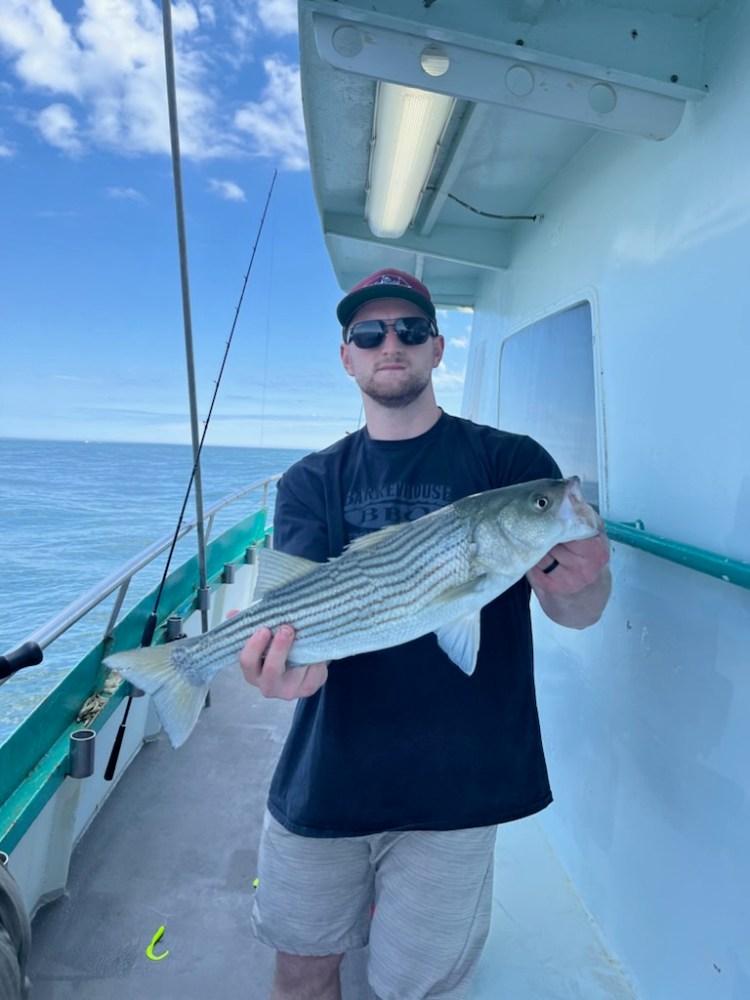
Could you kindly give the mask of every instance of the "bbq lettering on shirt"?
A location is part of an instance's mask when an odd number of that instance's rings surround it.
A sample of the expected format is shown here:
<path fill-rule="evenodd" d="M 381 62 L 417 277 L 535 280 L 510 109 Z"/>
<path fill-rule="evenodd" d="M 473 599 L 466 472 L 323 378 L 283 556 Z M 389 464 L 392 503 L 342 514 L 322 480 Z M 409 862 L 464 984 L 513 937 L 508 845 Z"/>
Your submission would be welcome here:
<path fill-rule="evenodd" d="M 444 484 L 415 484 L 399 482 L 352 491 L 344 499 L 344 519 L 348 528 L 349 541 L 378 529 L 417 519 L 452 502 L 452 487 Z"/>

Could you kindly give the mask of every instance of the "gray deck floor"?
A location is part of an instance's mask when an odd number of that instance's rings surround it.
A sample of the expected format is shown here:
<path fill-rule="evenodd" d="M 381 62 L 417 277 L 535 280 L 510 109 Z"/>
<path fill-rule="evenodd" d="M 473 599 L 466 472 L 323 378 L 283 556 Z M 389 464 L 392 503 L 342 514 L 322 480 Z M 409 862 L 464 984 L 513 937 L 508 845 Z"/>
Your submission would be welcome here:
<path fill-rule="evenodd" d="M 34 1000 L 262 1000 L 268 996 L 274 955 L 252 938 L 250 914 L 258 839 L 268 783 L 289 722 L 292 705 L 261 698 L 235 671 L 223 671 L 214 682 L 212 701 L 187 744 L 174 752 L 163 736 L 142 749 L 77 847 L 73 858 L 67 895 L 43 908 L 34 919 L 31 969 Z M 472 993 L 472 1000 L 613 1000 L 632 1000 L 634 995 L 617 965 L 610 959 L 534 820 L 506 826 L 498 839 L 497 872 L 492 932 Z M 366 1000 L 363 952 L 346 957 L 343 975 L 345 1000 Z M 169 955 L 158 963 L 146 957 L 146 946 L 161 925 L 167 929 L 155 951 L 169 950 Z"/>

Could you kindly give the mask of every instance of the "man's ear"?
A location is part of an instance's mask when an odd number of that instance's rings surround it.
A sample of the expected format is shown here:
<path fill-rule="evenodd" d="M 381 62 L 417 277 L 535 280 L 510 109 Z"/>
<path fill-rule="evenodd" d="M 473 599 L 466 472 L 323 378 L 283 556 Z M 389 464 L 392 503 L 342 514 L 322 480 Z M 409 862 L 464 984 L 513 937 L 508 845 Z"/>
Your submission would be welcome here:
<path fill-rule="evenodd" d="M 432 338 L 433 346 L 433 367 L 438 367 L 442 359 L 444 353 L 445 343 L 444 337 L 441 335 Z"/>
<path fill-rule="evenodd" d="M 349 375 L 353 376 L 353 371 L 350 354 L 350 349 L 348 344 L 342 344 L 340 347 L 340 354 L 343 366 Z"/>

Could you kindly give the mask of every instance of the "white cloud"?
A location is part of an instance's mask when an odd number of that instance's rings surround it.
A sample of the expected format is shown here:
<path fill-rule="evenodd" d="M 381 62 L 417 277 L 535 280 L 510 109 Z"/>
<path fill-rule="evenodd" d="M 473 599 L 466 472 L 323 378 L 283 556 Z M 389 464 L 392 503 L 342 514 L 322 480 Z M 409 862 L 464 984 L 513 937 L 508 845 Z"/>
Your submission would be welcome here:
<path fill-rule="evenodd" d="M 0 127 L 0 158 L 10 158 L 14 156 L 16 151 L 13 145 L 6 140 L 4 130 Z M 12 88 L 3 86 L 1 81 L 0 84 L 0 94 L 9 97 L 12 91 Z"/>
<path fill-rule="evenodd" d="M 105 191 L 110 198 L 134 201 L 141 203 L 145 203 L 146 199 L 140 192 L 133 188 L 129 187 L 110 187 Z"/>
<path fill-rule="evenodd" d="M 10 0 L 4 4 L 3 16 L 0 20 L 0 47 L 14 58 L 17 75 L 27 85 L 49 91 L 76 94 L 78 89 L 76 73 L 78 48 L 71 35 L 70 28 L 59 12 L 49 0 L 37 0 L 32 4 L 22 0 Z"/>
<path fill-rule="evenodd" d="M 237 184 L 231 181 L 224 181 L 216 179 L 209 179 L 209 189 L 224 200 L 245 202 L 246 198 L 244 190 Z"/>
<path fill-rule="evenodd" d="M 82 153 L 83 147 L 78 135 L 78 123 L 67 105 L 60 103 L 55 103 L 46 107 L 38 114 L 36 123 L 40 132 L 47 142 L 56 147 L 73 155 Z"/>
<path fill-rule="evenodd" d="M 214 25 L 216 22 L 216 15 L 213 5 L 205 0 L 199 0 L 198 7 L 198 13 L 201 21 L 206 24 Z"/>
<path fill-rule="evenodd" d="M 223 56 L 234 66 L 240 66 L 244 60 L 245 55 L 249 52 L 258 32 L 259 24 L 256 14 L 245 0 L 225 0 L 223 10 L 228 19 L 228 30 L 231 47 Z"/>
<path fill-rule="evenodd" d="M 272 56 L 264 60 L 263 66 L 269 81 L 262 93 L 260 101 L 247 104 L 236 113 L 235 126 L 252 137 L 258 154 L 278 161 L 281 167 L 292 170 L 307 169 L 308 161 L 301 98 L 299 67 L 286 63 L 281 56 Z"/>
<path fill-rule="evenodd" d="M 465 372 L 461 371 L 449 370 L 443 360 L 433 374 L 433 382 L 436 389 L 440 389 L 444 391 L 455 391 L 459 390 L 463 387 L 465 379 Z"/>
<path fill-rule="evenodd" d="M 450 345 L 459 349 L 465 349 L 469 346 L 469 341 L 468 337 L 452 337 L 448 340 Z"/>
<path fill-rule="evenodd" d="M 34 212 L 36 218 L 61 219 L 76 218 L 80 215 L 77 211 L 71 210 L 41 209 Z"/>
<path fill-rule="evenodd" d="M 15 72 L 27 89 L 75 99 L 80 107 L 79 147 L 82 142 L 134 153 L 168 150 L 168 131 L 164 92 L 164 62 L 159 11 L 150 0 L 85 0 L 78 10 L 76 22 L 67 23 L 49 0 L 11 0 L 0 24 L 0 46 L 14 61 Z M 198 25 L 193 8 L 183 5 L 174 9 L 174 32 L 176 41 Z M 181 81 L 189 97 L 200 71 L 194 56 L 182 59 Z M 47 132 L 48 141 L 60 146 Z"/>
<path fill-rule="evenodd" d="M 451 317 L 463 314 L 464 315 L 468 315 L 473 317 L 474 309 L 470 306 L 453 306 L 450 309 L 446 308 L 437 308 L 437 314 L 438 318 L 443 321 Z M 468 330 L 471 327 L 467 327 Z"/>
<path fill-rule="evenodd" d="M 74 155 L 91 148 L 104 148 L 126 155 L 169 153 L 169 134 L 160 7 L 154 0 L 82 0 L 67 21 L 51 0 L 2 0 L 3 12 L 0 21 L 0 55 L 6 56 L 26 95 L 44 95 L 58 111 L 45 111 L 38 125 L 47 142 Z M 235 68 L 249 59 L 259 27 L 278 35 L 296 31 L 296 6 L 293 0 L 258 0 L 256 7 L 234 0 L 217 5 L 210 0 L 183 1 L 172 8 L 181 146 L 184 157 L 203 160 L 223 156 L 261 155 L 275 158 L 291 170 L 307 166 L 297 68 L 276 57 L 264 62 L 267 82 L 260 101 L 238 111 L 227 90 L 227 64 Z M 63 0 L 55 0 L 64 11 Z"/>
<path fill-rule="evenodd" d="M 296 34 L 298 26 L 297 15 L 297 0 L 258 0 L 258 14 L 261 22 L 266 29 L 277 35 Z"/>

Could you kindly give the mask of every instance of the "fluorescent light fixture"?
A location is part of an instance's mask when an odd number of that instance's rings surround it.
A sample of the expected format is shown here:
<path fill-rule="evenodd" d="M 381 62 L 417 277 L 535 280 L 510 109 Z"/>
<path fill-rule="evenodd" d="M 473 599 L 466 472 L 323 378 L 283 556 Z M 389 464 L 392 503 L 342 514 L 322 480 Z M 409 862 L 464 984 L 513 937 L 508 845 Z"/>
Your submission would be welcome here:
<path fill-rule="evenodd" d="M 367 224 L 374 235 L 381 238 L 397 239 L 403 235 L 413 218 L 433 164 L 440 139 L 450 116 L 455 98 L 418 89 L 382 82 L 378 83 L 372 152 L 370 163 L 370 182 L 365 213 Z"/>

